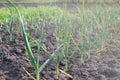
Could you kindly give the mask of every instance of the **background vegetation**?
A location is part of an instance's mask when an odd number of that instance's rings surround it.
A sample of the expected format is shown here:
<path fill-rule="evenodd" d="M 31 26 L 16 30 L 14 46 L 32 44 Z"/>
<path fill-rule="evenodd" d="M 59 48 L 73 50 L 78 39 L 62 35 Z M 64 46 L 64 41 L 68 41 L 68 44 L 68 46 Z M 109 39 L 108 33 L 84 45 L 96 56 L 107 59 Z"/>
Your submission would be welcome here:
<path fill-rule="evenodd" d="M 67 2 L 76 3 L 80 2 L 81 4 L 82 0 L 12 0 L 10 1 L 19 2 L 44 2 L 42 3 L 49 2 Z M 86 3 L 120 3 L 120 0 L 85 0 Z M 0 2 L 5 2 L 5 0 L 0 0 Z"/>

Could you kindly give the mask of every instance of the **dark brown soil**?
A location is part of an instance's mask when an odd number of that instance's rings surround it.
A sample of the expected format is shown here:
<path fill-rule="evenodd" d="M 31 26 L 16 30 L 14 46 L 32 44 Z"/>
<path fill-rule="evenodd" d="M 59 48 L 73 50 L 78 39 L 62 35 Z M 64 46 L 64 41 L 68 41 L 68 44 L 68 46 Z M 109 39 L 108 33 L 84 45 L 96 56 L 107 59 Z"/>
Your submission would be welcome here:
<path fill-rule="evenodd" d="M 80 65 L 80 58 L 77 53 L 74 56 L 69 62 L 69 68 L 67 72 L 73 76 L 73 79 L 68 78 L 67 76 L 62 73 L 60 73 L 58 79 L 57 78 L 55 72 L 55 63 L 54 63 L 51 61 L 45 68 L 40 75 L 42 80 L 120 80 L 120 36 L 119 38 L 120 34 L 119 27 L 120 29 L 120 24 L 117 24 L 115 28 L 115 32 L 114 30 L 110 30 L 111 33 L 112 31 L 113 36 L 111 40 L 108 42 L 106 44 L 101 52 L 96 54 L 96 52 L 94 49 L 91 54 L 91 58 L 89 60 L 85 60 L 85 64 L 84 65 Z M 3 25 L 0 30 L 0 33 L 2 37 L 2 42 L 0 42 L 0 80 L 32 80 L 25 72 L 23 69 L 23 67 L 33 75 L 34 75 L 34 71 L 32 66 L 27 56 L 26 57 L 26 52 L 24 48 L 24 43 L 22 37 L 20 33 L 16 32 L 18 30 L 14 30 L 13 35 L 13 40 L 11 43 L 9 40 L 9 35 L 5 27 Z M 55 48 L 55 40 L 53 31 L 54 27 L 50 24 L 46 24 L 44 38 L 42 42 L 46 45 L 48 51 L 52 52 Z M 47 58 L 47 57 L 42 50 L 41 53 L 40 60 L 40 64 L 42 64 Z M 61 69 L 64 69 L 64 63 L 60 62 L 62 63 L 60 66 Z M 36 53 L 35 50 L 37 49 L 33 48 L 33 52 Z"/>

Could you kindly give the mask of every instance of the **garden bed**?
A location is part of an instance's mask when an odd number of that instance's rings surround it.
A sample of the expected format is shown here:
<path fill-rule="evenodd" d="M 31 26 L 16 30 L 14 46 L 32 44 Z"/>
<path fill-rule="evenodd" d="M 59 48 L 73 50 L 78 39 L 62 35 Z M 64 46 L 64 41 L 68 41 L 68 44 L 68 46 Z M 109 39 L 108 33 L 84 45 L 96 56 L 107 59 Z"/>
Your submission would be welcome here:
<path fill-rule="evenodd" d="M 106 48 L 99 53 L 96 54 L 93 50 L 90 60 L 85 60 L 85 64 L 81 65 L 79 63 L 79 58 L 78 54 L 75 54 L 73 58 L 69 61 L 69 69 L 66 71 L 73 76 L 73 80 L 119 80 L 120 78 L 120 57 L 120 38 L 118 33 L 114 32 L 113 31 L 113 36 L 112 40 L 109 41 L 111 42 L 106 43 L 105 47 Z M 23 66 L 27 70 L 34 75 L 34 71 L 30 62 L 29 61 L 27 56 L 26 55 L 24 47 L 24 42 L 22 41 L 22 37 L 18 34 L 15 33 L 13 37 L 14 40 L 14 37 L 16 41 L 14 42 L 9 42 L 9 35 L 7 31 L 3 26 L 2 29 L 0 31 L 2 34 L 2 38 L 3 42 L 0 43 L 0 79 L 3 80 L 31 80 L 30 78 L 25 72 L 23 68 Z M 72 80 L 62 73 L 59 74 L 59 79 L 56 79 L 55 68 L 55 64 L 52 62 L 51 62 L 46 66 L 45 70 L 39 75 L 41 76 L 42 80 Z M 52 34 L 51 30 L 48 30 L 50 26 L 46 26 L 45 29 L 47 32 L 45 38 L 47 40 L 43 41 L 48 44 L 48 48 L 52 51 L 54 46 L 53 44 L 54 42 L 54 38 L 52 35 Z M 46 56 L 45 56 L 43 52 L 40 59 L 40 63 L 44 63 L 42 62 L 44 61 Z M 60 66 L 62 70 L 63 68 L 64 70 L 64 63 L 61 62 Z M 116 25 L 116 30 L 119 30 L 120 25 Z"/>
<path fill-rule="evenodd" d="M 3 80 L 33 80 L 31 76 L 28 74 L 30 74 L 35 77 L 36 76 L 35 69 L 29 56 L 29 51 L 28 53 L 25 38 L 22 29 L 23 26 L 25 29 L 25 35 L 28 40 L 29 44 L 31 47 L 30 48 L 33 54 L 34 58 L 37 58 L 39 53 L 40 53 L 39 60 L 39 65 L 41 66 L 47 59 L 51 59 L 40 73 L 40 76 L 41 80 L 119 80 L 120 78 L 120 53 L 120 39 L 119 34 L 120 36 L 120 30 L 119 32 L 120 25 L 119 21 L 120 21 L 119 13 L 120 13 L 119 9 L 114 9 L 112 8 L 108 10 L 107 8 L 103 9 L 104 8 L 97 8 L 89 10 L 82 10 L 78 7 L 78 13 L 72 14 L 68 12 L 57 7 L 48 7 L 28 8 L 20 7 L 19 9 L 21 14 L 23 14 L 21 16 L 17 14 L 14 8 L 9 8 L 9 10 L 5 8 L 2 8 L 0 12 L 1 12 L 0 21 L 1 25 L 0 30 L 0 79 Z M 60 65 L 57 68 L 59 68 L 58 75 L 56 71 L 56 64 Z M 63 46 L 57 51 L 56 52 L 57 49 L 61 44 Z M 40 49 L 38 49 L 39 47 L 39 40 L 41 45 Z M 52 53 L 55 53 L 54 56 L 50 57 Z M 67 68 L 66 67 L 66 63 L 68 63 Z M 11 24 L 12 22 L 12 26 L 10 29 Z M 22 19 L 23 21 L 25 23 L 22 23 Z M 12 28 L 12 32 L 10 31 L 11 29 Z M 22 26 L 20 25 L 23 24 Z M 42 33 L 42 38 L 41 36 Z"/>

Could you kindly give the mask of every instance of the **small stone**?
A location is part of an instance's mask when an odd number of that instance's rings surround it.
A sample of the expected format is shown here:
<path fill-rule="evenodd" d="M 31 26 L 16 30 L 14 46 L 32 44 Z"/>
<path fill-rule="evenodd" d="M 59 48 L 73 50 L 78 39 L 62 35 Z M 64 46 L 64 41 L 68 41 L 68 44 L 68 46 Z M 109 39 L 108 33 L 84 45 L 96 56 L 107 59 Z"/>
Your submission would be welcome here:
<path fill-rule="evenodd" d="M 107 80 L 107 78 L 103 75 L 98 75 L 96 78 L 96 80 Z"/>
<path fill-rule="evenodd" d="M 16 53 L 21 54 L 22 52 L 22 50 L 18 48 L 16 49 Z"/>

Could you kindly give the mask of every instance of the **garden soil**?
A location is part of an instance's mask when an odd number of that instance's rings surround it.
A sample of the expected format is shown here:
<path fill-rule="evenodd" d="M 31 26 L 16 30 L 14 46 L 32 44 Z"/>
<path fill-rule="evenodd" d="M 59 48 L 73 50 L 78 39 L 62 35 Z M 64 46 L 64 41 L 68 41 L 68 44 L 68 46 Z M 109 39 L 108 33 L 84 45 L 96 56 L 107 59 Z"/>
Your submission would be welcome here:
<path fill-rule="evenodd" d="M 115 25 L 115 30 L 111 30 L 108 32 L 112 33 L 112 39 L 107 42 L 101 50 L 101 51 L 96 53 L 96 52 L 94 49 L 91 53 L 91 55 L 90 59 L 85 59 L 84 64 L 80 64 L 80 55 L 79 57 L 77 52 L 74 56 L 74 57 L 71 58 L 69 62 L 69 69 L 65 72 L 69 74 L 74 78 L 70 78 L 64 74 L 60 72 L 57 78 L 55 71 L 55 65 L 54 61 L 52 61 L 46 65 L 45 69 L 40 73 L 41 80 L 120 80 L 120 33 L 119 28 L 120 30 L 120 24 Z M 16 30 L 17 28 L 13 31 L 13 41 L 9 41 L 9 35 L 6 28 L 3 25 L 0 30 L 0 34 L 2 35 L 2 41 L 0 44 L 0 80 L 32 80 L 26 73 L 24 69 L 24 68 L 30 73 L 34 76 L 35 76 L 34 70 L 27 56 L 27 54 L 24 47 L 25 46 L 21 34 Z M 47 50 L 51 52 L 54 51 L 55 47 L 55 43 L 56 43 L 53 31 L 54 29 L 54 27 L 49 24 L 46 24 L 44 33 L 44 37 L 42 41 L 45 45 Z M 40 62 L 40 66 L 48 57 L 45 53 L 44 51 L 41 51 Z M 61 61 L 60 65 L 60 69 L 64 71 L 65 65 L 63 61 Z M 32 49 L 32 50 L 35 56 L 36 52 L 36 47 Z M 14 24 L 14 27 L 18 27 L 15 25 L 18 23 Z"/>

